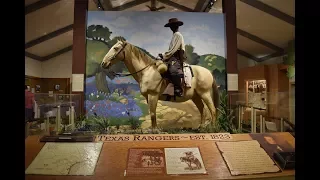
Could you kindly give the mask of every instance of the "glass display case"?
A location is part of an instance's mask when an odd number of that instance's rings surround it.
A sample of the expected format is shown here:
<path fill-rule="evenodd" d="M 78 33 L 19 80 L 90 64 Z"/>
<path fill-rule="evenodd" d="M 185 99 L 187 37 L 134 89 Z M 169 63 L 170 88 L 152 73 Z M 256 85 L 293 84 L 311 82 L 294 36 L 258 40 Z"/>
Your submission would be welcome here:
<path fill-rule="evenodd" d="M 29 133 L 34 134 L 44 134 L 57 133 L 63 130 L 73 131 L 75 127 L 75 123 L 76 119 L 80 116 L 80 103 L 81 97 L 77 94 L 62 94 L 40 93 L 35 93 L 34 113 L 35 111 L 34 120 L 36 121 L 30 122 L 29 129 Z"/>
<path fill-rule="evenodd" d="M 237 120 L 238 128 L 244 132 L 273 132 L 294 131 L 294 116 L 291 115 L 294 110 L 294 104 L 291 103 L 292 95 L 287 92 L 264 92 L 263 107 L 260 102 L 256 102 L 262 99 L 256 98 L 248 99 L 248 93 L 239 93 L 231 94 L 229 102 L 230 104 L 230 108 L 236 112 L 235 115 Z"/>

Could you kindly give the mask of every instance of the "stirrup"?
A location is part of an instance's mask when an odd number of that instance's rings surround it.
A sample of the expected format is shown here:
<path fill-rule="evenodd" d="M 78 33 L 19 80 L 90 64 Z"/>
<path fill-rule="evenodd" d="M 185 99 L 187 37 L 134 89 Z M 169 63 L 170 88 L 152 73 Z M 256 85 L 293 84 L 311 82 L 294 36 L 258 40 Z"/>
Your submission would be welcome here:
<path fill-rule="evenodd" d="M 176 90 L 175 88 L 174 93 L 174 95 L 179 97 L 183 97 L 183 94 L 181 89 Z"/>

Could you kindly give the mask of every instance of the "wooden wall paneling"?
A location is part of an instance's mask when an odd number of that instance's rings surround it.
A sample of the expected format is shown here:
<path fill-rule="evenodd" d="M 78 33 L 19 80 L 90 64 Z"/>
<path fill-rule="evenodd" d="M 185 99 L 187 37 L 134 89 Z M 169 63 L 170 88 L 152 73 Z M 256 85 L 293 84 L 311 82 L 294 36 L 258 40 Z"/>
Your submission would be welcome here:
<path fill-rule="evenodd" d="M 42 78 L 44 82 L 43 92 L 48 93 L 48 91 L 53 91 L 55 95 L 56 94 L 69 94 L 70 90 L 70 78 Z M 54 88 L 54 86 L 58 84 L 60 85 L 60 90 L 58 91 L 57 92 Z"/>
<path fill-rule="evenodd" d="M 279 104 L 278 102 L 279 110 L 279 117 L 282 117 L 289 118 L 289 97 L 290 99 L 289 92 L 289 79 L 286 74 L 286 70 L 287 69 L 283 70 L 282 65 L 279 64 L 278 67 L 278 80 L 279 98 Z"/>
<path fill-rule="evenodd" d="M 55 92 L 53 93 L 66 94 L 70 94 L 70 78 L 41 78 L 29 76 L 25 76 L 25 85 L 29 85 L 31 89 L 32 88 L 35 88 L 36 85 L 40 85 L 40 92 L 35 92 L 38 93 L 48 93 L 48 91 L 53 91 Z M 62 91 L 55 91 L 53 86 L 57 84 L 60 84 L 60 90 Z"/>
<path fill-rule="evenodd" d="M 30 87 L 30 91 L 31 89 L 31 88 L 35 88 L 36 85 L 40 85 L 41 89 L 39 90 L 42 90 L 43 83 L 42 78 L 30 76 L 25 76 L 25 85 L 29 85 Z"/>
<path fill-rule="evenodd" d="M 251 80 L 262 80 L 266 79 L 265 76 L 265 66 L 252 66 L 254 67 L 249 67 L 243 68 L 239 70 L 239 76 L 238 80 L 239 88 L 239 92 L 244 93 L 246 92 L 246 81 Z"/>

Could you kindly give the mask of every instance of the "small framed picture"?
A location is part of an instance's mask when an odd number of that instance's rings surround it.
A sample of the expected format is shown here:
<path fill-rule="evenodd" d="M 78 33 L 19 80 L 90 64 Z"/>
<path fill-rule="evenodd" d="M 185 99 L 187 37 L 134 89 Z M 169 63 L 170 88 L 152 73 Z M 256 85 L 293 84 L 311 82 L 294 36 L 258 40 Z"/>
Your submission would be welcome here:
<path fill-rule="evenodd" d="M 60 85 L 58 84 L 57 83 L 54 87 L 55 90 L 58 91 L 60 90 Z"/>
<path fill-rule="evenodd" d="M 40 85 L 36 85 L 35 88 L 36 92 L 40 92 L 40 87 L 41 89 Z"/>
<path fill-rule="evenodd" d="M 63 100 L 64 99 L 62 95 L 59 95 L 58 98 L 58 100 Z"/>

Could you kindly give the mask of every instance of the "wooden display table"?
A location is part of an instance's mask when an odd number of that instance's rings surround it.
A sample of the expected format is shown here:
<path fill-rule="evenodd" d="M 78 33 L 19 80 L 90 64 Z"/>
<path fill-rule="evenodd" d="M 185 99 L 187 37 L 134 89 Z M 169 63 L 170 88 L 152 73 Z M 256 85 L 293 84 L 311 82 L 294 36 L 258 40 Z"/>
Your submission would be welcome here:
<path fill-rule="evenodd" d="M 155 180 L 175 180 L 182 179 L 184 180 L 193 179 L 201 180 L 214 179 L 282 179 L 280 180 L 289 179 L 294 179 L 295 171 L 293 170 L 288 170 L 278 173 L 268 173 L 256 175 L 236 176 L 231 176 L 227 166 L 215 144 L 214 141 L 198 141 L 163 142 L 108 142 L 104 143 L 95 171 L 95 175 L 91 176 L 55 176 L 33 175 L 26 175 L 26 180 L 81 180 L 123 180 L 121 179 L 136 180 L 146 179 Z M 154 148 L 177 147 L 194 147 L 198 146 L 201 152 L 204 163 L 208 173 L 208 175 L 180 175 L 174 176 L 170 175 L 146 176 L 141 177 L 133 176 L 124 176 L 124 172 L 126 168 L 127 154 L 129 148 Z M 27 168 L 42 148 L 44 144 L 39 142 L 40 136 L 29 136 L 25 141 L 25 168 Z M 288 133 L 275 133 L 294 147 L 295 145 L 295 139 Z M 241 140 L 250 140 L 252 139 L 249 134 L 234 134 L 232 136 L 234 141 Z"/>

